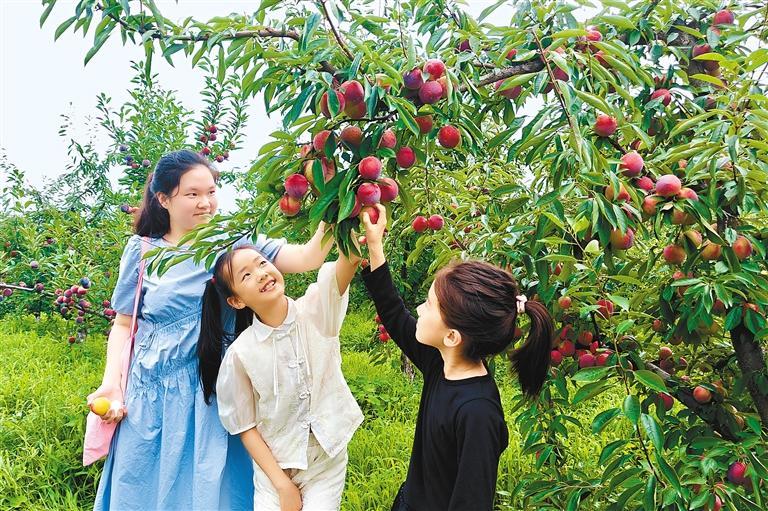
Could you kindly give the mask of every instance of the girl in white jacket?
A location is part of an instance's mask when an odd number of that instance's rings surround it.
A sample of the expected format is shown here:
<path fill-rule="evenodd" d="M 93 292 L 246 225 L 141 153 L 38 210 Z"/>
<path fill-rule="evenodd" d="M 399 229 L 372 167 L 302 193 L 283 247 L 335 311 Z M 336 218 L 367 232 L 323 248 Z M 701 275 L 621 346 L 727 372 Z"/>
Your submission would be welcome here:
<path fill-rule="evenodd" d="M 347 444 L 364 418 L 343 377 L 338 336 L 348 305 L 348 287 L 360 260 L 342 256 L 334 263 L 325 263 L 319 271 L 318 279 L 301 298 L 294 300 L 285 296 L 283 275 L 253 247 L 243 247 L 219 256 L 214 268 L 214 277 L 208 282 L 203 299 L 202 327 L 198 347 L 201 381 L 206 401 L 216 392 L 220 421 L 230 433 L 239 435 L 254 461 L 254 508 L 260 511 L 330 511 L 339 510 L 347 466 Z M 237 337 L 221 358 L 223 332 L 219 318 L 223 300 L 238 311 Z"/>

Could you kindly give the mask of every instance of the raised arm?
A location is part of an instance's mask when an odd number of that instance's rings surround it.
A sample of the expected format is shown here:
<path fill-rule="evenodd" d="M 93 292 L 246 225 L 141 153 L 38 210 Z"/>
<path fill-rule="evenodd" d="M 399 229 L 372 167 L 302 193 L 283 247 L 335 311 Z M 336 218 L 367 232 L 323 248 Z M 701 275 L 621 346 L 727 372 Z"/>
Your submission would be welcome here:
<path fill-rule="evenodd" d="M 406 307 L 393 282 L 387 265 L 383 248 L 383 235 L 385 227 L 386 209 L 381 205 L 375 205 L 379 212 L 380 223 L 372 224 L 367 213 L 362 213 L 362 223 L 365 229 L 370 260 L 370 266 L 362 271 L 362 277 L 368 291 L 372 298 L 384 326 L 392 339 L 404 353 L 422 373 L 428 373 L 433 364 L 440 356 L 437 349 L 421 343 L 416 339 L 416 330 L 417 320 Z"/>
<path fill-rule="evenodd" d="M 317 230 L 310 240 L 305 243 L 300 245 L 294 244 L 288 244 L 282 247 L 276 257 L 274 263 L 277 268 L 283 273 L 300 273 L 317 269 L 322 265 L 333 245 L 333 241 L 331 237 L 323 243 L 323 239 L 325 235 L 326 223 L 320 222 Z"/>

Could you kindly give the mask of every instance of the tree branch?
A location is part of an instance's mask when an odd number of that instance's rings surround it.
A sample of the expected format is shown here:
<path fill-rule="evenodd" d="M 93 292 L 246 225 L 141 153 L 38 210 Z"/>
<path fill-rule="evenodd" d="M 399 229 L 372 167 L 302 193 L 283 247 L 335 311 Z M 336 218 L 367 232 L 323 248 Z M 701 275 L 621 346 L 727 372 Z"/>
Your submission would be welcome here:
<path fill-rule="evenodd" d="M 343 41 L 332 20 L 325 4 L 327 0 L 317 0 L 323 12 L 324 16 L 332 31 L 336 40 L 341 48 L 350 60 L 354 60 L 354 56 Z"/>
<path fill-rule="evenodd" d="M 722 405 L 717 403 L 701 404 L 694 399 L 692 390 L 681 386 L 677 386 L 676 390 L 667 392 L 683 404 L 694 413 L 703 421 L 708 424 L 725 439 L 735 442 L 738 440 L 736 434 L 732 431 L 731 427 L 723 418 L 731 414 Z M 653 363 L 646 362 L 645 367 L 659 376 L 666 382 L 672 379 L 671 375 Z"/>
<path fill-rule="evenodd" d="M 747 386 L 762 422 L 764 428 L 768 429 L 768 394 L 759 390 L 758 377 L 768 378 L 766 374 L 766 362 L 760 344 L 756 342 L 753 334 L 741 324 L 730 332 L 732 342 L 739 366 L 745 379 Z"/>

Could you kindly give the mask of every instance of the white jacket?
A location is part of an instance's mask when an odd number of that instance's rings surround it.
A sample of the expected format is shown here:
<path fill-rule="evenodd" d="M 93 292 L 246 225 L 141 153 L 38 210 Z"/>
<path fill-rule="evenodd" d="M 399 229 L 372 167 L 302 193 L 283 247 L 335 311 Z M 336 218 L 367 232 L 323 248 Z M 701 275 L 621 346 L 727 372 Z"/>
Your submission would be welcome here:
<path fill-rule="evenodd" d="M 348 290 L 341 296 L 338 291 L 335 263 L 325 263 L 320 269 L 317 282 L 309 286 L 305 295 L 295 301 L 289 298 L 288 314 L 283 324 L 275 328 L 263 324 L 255 317 L 252 325 L 241 334 L 229 348 L 222 362 L 216 386 L 219 416 L 224 426 L 233 436 L 256 426 L 281 468 L 307 469 L 307 447 L 310 429 L 328 456 L 334 457 L 343 451 L 363 419 L 363 415 L 344 379 L 341 369 L 339 333 L 348 305 Z"/>

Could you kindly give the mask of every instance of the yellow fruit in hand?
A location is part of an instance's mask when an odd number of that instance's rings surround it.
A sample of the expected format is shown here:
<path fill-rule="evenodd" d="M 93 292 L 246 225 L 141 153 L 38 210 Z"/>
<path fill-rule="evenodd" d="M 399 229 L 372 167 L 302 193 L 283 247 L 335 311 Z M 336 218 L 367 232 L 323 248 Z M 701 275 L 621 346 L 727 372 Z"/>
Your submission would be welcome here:
<path fill-rule="evenodd" d="M 98 397 L 91 402 L 90 408 L 92 412 L 100 416 L 104 416 L 110 409 L 111 403 L 109 399 L 105 397 Z"/>

